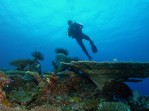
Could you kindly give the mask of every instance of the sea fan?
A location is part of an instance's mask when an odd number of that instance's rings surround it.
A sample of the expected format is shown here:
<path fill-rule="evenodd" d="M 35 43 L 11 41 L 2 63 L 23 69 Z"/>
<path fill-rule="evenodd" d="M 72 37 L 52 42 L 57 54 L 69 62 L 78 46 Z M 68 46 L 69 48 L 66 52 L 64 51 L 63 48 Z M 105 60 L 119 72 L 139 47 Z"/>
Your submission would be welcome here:
<path fill-rule="evenodd" d="M 39 60 L 43 60 L 44 58 L 43 54 L 39 51 L 34 51 L 33 53 L 32 51 L 32 56 Z"/>

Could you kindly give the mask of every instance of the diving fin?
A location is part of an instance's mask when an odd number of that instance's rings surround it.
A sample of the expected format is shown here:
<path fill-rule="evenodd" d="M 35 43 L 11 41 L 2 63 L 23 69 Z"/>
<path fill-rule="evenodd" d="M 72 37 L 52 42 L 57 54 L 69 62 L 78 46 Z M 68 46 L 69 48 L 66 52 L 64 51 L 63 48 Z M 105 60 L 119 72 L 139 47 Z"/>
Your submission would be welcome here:
<path fill-rule="evenodd" d="M 91 43 L 91 48 L 93 53 L 97 53 L 97 50 L 98 52 L 96 45 L 95 47 L 94 43 Z"/>

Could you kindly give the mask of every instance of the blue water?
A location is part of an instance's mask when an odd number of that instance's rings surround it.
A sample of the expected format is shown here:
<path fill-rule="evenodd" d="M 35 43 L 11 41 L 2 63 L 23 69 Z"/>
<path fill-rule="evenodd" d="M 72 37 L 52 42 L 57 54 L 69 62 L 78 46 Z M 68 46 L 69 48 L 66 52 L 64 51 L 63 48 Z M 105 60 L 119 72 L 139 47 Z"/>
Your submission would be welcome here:
<path fill-rule="evenodd" d="M 71 19 L 84 25 L 83 32 L 90 36 L 99 50 L 97 54 L 92 54 L 89 43 L 85 40 L 84 42 L 91 55 L 95 61 L 113 61 L 113 59 L 117 59 L 118 61 L 139 62 L 149 62 L 149 0 L 84 0 L 0 0 L 0 68 L 10 69 L 15 68 L 9 65 L 10 61 L 21 58 L 32 58 L 31 52 L 37 50 L 41 51 L 44 55 L 45 59 L 42 63 L 42 71 L 52 71 L 53 69 L 51 61 L 55 59 L 55 48 L 64 48 L 69 50 L 69 56 L 75 57 L 79 57 L 80 59 L 87 60 L 87 58 L 78 45 L 75 40 L 72 39 L 67 36 L 66 33 L 68 27 L 67 22 L 68 19 Z M 129 83 L 130 87 L 134 90 L 140 90 L 143 95 L 149 95 L 149 89 L 147 85 L 149 84 L 149 79 L 145 79 L 142 83 Z"/>

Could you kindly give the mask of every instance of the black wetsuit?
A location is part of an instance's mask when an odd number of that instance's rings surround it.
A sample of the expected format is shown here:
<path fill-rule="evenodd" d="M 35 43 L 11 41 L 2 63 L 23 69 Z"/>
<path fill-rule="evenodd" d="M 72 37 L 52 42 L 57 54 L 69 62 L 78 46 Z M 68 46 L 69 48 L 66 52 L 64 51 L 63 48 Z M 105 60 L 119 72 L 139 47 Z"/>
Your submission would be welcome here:
<path fill-rule="evenodd" d="M 85 35 L 82 31 L 83 26 L 80 24 L 74 22 L 74 24 L 73 22 L 70 26 L 69 24 L 68 32 L 68 36 L 76 39 L 77 42 L 80 46 L 89 59 L 90 60 L 92 60 L 92 58 L 89 54 L 82 41 L 84 39 L 89 41 L 91 45 L 93 45 L 93 41 L 88 37 L 90 36 Z"/>

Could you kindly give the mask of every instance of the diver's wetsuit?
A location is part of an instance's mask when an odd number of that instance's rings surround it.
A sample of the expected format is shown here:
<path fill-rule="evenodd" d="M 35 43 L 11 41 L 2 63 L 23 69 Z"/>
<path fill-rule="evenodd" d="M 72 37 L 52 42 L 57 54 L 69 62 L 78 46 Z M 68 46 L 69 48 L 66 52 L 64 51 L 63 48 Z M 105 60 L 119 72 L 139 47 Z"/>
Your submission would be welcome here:
<path fill-rule="evenodd" d="M 69 24 L 68 32 L 68 36 L 76 39 L 77 42 L 80 46 L 89 59 L 90 60 L 92 60 L 92 58 L 89 54 L 82 41 L 82 39 L 88 40 L 90 43 L 92 47 L 94 45 L 93 42 L 89 37 L 90 36 L 85 35 L 82 31 L 83 26 L 80 24 L 73 22 L 75 23 Z M 95 51 L 92 52 L 96 53 L 98 51 L 93 52 Z"/>
<path fill-rule="evenodd" d="M 77 42 L 80 46 L 89 59 L 90 60 L 92 60 L 92 58 L 89 54 L 82 41 L 82 39 L 85 39 L 91 42 L 92 42 L 90 38 L 86 35 L 82 33 L 80 39 L 79 37 L 77 38 L 76 39 Z"/>

